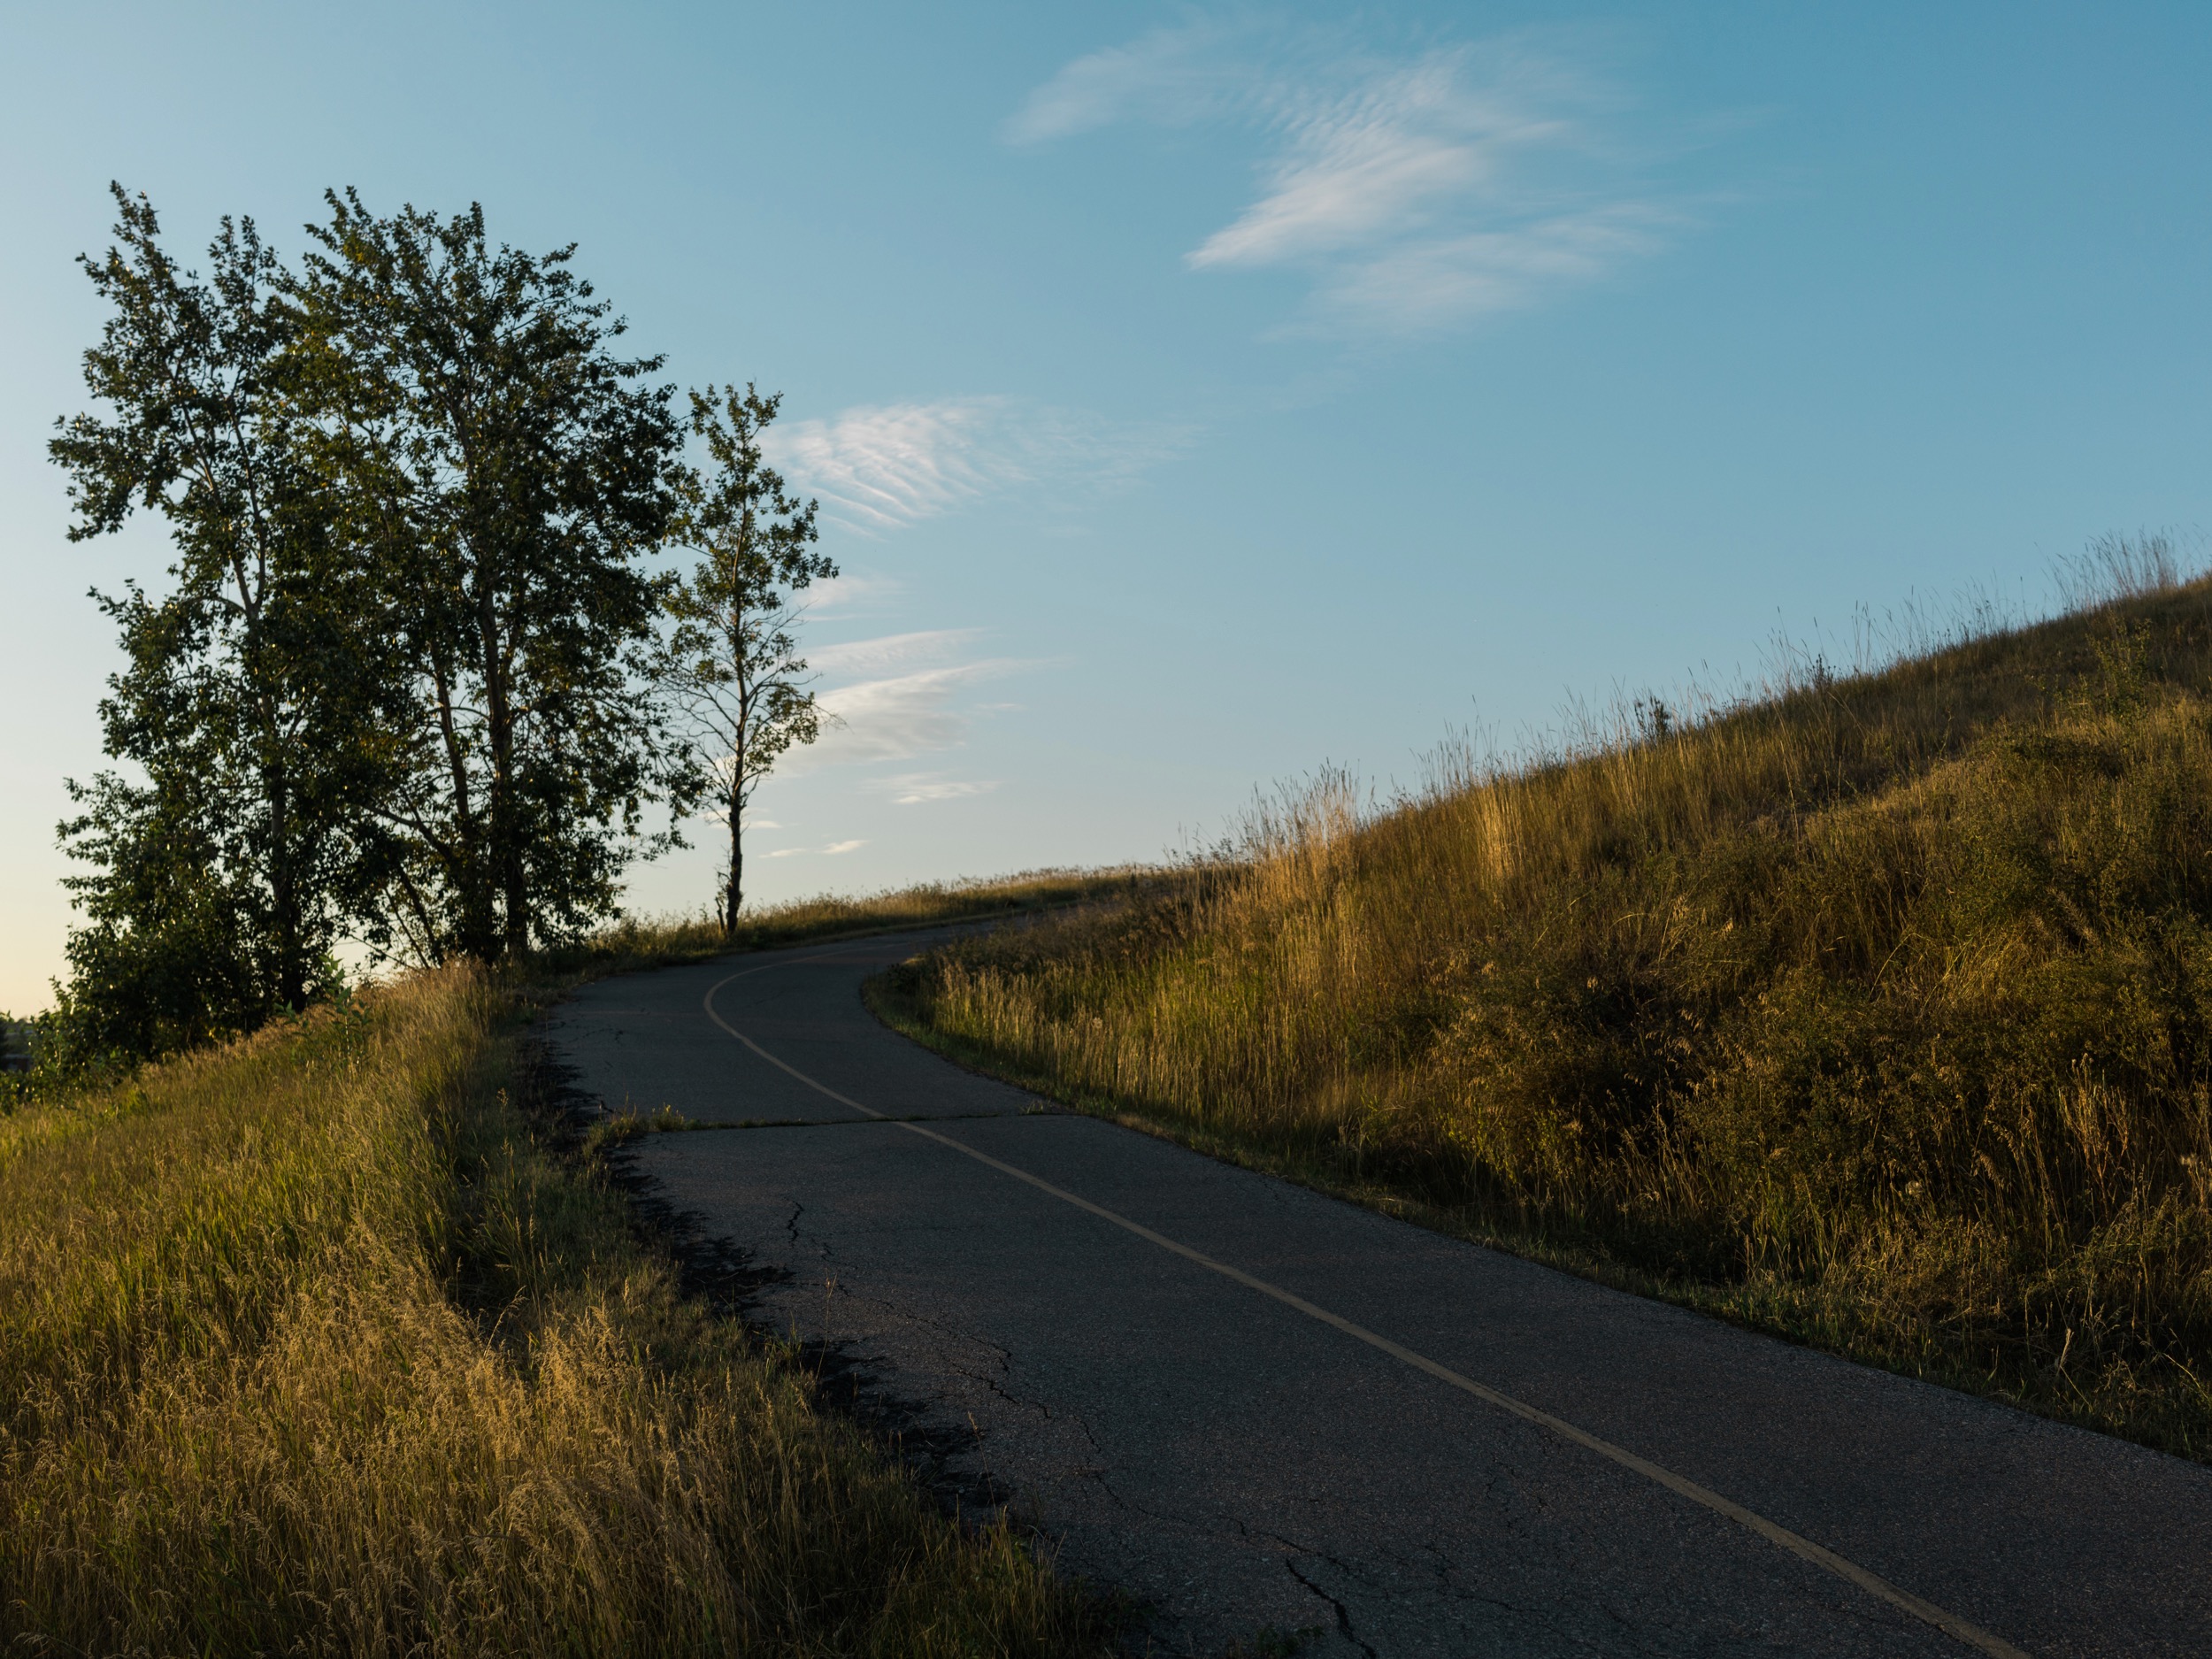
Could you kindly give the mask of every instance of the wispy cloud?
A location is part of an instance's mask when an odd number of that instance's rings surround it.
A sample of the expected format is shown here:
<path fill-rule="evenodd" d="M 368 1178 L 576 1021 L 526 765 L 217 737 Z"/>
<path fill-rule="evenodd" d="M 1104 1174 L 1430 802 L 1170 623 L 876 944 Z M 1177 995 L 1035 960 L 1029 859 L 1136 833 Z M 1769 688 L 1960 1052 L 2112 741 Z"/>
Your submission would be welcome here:
<path fill-rule="evenodd" d="M 1656 251 L 1688 221 L 1682 207 L 1649 186 L 1636 156 L 1610 128 L 1620 102 L 1601 79 L 1561 51 L 1538 49 L 1527 37 L 1430 50 L 1394 60 L 1344 50 L 1341 42 L 1214 25 L 1152 33 L 1133 44 L 1075 60 L 1034 93 L 1005 128 L 1010 142 L 1040 142 L 1119 123 L 1229 122 L 1257 134 L 1264 147 L 1255 199 L 1185 256 L 1195 272 L 1286 266 L 1311 274 L 1310 323 L 1337 330 L 1422 334 L 1538 301 Z"/>
<path fill-rule="evenodd" d="M 991 793 L 998 787 L 996 780 L 975 780 L 956 779 L 941 772 L 909 772 L 872 780 L 863 787 L 872 793 L 889 795 L 895 804 L 908 805 L 964 798 Z"/>
<path fill-rule="evenodd" d="M 788 773 L 834 764 L 887 761 L 954 748 L 964 741 L 978 708 L 963 701 L 967 689 L 1033 665 L 1021 659 L 967 655 L 979 636 L 977 630 L 921 631 L 818 647 L 809 652 L 810 663 L 834 683 L 819 695 L 822 710 L 834 718 L 817 743 L 789 757 L 779 772 Z"/>
<path fill-rule="evenodd" d="M 911 632 L 810 648 L 810 663 L 815 669 L 828 674 L 879 676 L 922 664 L 939 664 L 958 654 L 981 636 L 981 629 L 940 629 Z"/>
<path fill-rule="evenodd" d="M 1244 31 L 1213 22 L 1155 29 L 1130 44 L 1088 54 L 1066 65 L 1048 81 L 1033 92 L 1002 129 L 1007 141 L 1022 145 L 1067 137 L 1134 118 L 1165 125 L 1185 125 L 1233 104 L 1260 83 L 1260 74 L 1233 50 Z"/>
<path fill-rule="evenodd" d="M 813 585 L 804 595 L 809 613 L 817 619 L 864 614 L 880 609 L 904 594 L 906 585 L 895 576 L 844 567 L 841 565 L 840 575 Z"/>
<path fill-rule="evenodd" d="M 766 856 L 770 857 L 783 857 L 806 856 L 835 856 L 854 850 L 868 843 L 863 838 L 836 841 L 818 848 L 788 848 L 772 850 Z"/>
<path fill-rule="evenodd" d="M 1326 276 L 1317 292 L 1324 304 L 1337 314 L 1397 331 L 1422 331 L 1534 303 L 1563 287 L 1598 280 L 1624 262 L 1657 251 L 1680 219 L 1653 204 L 1622 203 L 1527 224 L 1508 232 L 1475 232 L 1398 249 L 1388 257 L 1350 263 Z"/>
<path fill-rule="evenodd" d="M 840 687 L 821 695 L 822 708 L 837 717 L 839 726 L 815 747 L 825 760 L 868 761 L 899 758 L 956 746 L 966 735 L 971 716 L 955 705 L 957 694 L 969 686 L 1011 672 L 1020 664 L 1006 659 L 988 659 L 932 668 Z"/>
<path fill-rule="evenodd" d="M 1177 427 L 1125 426 L 1089 414 L 999 396 L 852 408 L 829 419 L 805 419 L 771 432 L 765 445 L 775 463 L 849 528 L 880 533 L 952 511 L 994 495 L 1040 483 L 1092 495 L 1122 488 L 1182 446 L 1189 434 Z"/>

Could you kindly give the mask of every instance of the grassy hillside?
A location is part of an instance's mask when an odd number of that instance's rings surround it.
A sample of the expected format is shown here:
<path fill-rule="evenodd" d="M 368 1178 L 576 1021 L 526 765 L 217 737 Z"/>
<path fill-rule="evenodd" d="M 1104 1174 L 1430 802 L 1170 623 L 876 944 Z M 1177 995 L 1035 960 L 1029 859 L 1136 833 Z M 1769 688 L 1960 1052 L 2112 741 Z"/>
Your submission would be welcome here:
<path fill-rule="evenodd" d="M 1367 818 L 1328 786 L 1255 819 L 1240 849 L 1123 900 L 964 942 L 907 965 L 878 990 L 889 1017 L 955 1054 L 1077 1102 L 1409 1214 L 1809 1341 L 2206 1457 L 2212 1440 L 2212 588 L 2172 584 L 2161 559 L 2119 561 L 2122 597 L 2083 615 L 1965 641 L 1855 679 L 1824 674 L 1683 727 L 1655 716 L 1563 758 L 1459 774 Z"/>
<path fill-rule="evenodd" d="M 411 978 L 230 1047 L 149 1068 L 123 1087 L 50 1096 L 0 1116 L 0 1647 L 30 1653 L 1024 1655 L 1102 1651 L 1097 1621 L 1002 1529 L 974 1534 L 943 1520 L 910 1481 L 842 1421 L 816 1412 L 804 1375 L 681 1296 L 669 1265 L 641 1243 L 618 1196 L 540 1145 L 509 1089 L 525 1002 L 480 977 L 459 969 Z"/>
<path fill-rule="evenodd" d="M 593 935 L 580 945 L 545 955 L 540 964 L 550 972 L 598 975 L 675 960 L 703 959 L 732 949 L 768 949 L 853 934 L 953 923 L 1006 919 L 1077 902 L 1119 896 L 1138 889 L 1150 872 L 1133 869 L 1041 870 L 1002 877 L 926 883 L 857 896 L 825 895 L 742 911 L 742 927 L 733 941 L 712 916 L 626 921 Z"/>

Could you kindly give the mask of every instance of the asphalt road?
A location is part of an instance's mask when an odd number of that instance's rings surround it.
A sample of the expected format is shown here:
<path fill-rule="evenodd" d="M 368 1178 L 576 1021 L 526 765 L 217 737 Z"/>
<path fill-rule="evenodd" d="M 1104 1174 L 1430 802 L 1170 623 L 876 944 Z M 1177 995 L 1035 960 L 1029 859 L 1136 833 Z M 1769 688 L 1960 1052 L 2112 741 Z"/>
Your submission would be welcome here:
<path fill-rule="evenodd" d="M 557 1011 L 550 1035 L 588 1096 L 727 1126 L 636 1142 L 637 1169 L 764 1272 L 752 1315 L 842 1356 L 874 1397 L 911 1409 L 971 1491 L 998 1493 L 1056 1545 L 1060 1567 L 1141 1602 L 1154 1652 L 1216 1655 L 1274 1633 L 1313 1655 L 2212 1655 L 2212 1470 L 1780 1343 L 1404 1225 L 1042 1102 L 950 1065 L 880 1027 L 859 1002 L 860 980 L 918 947 L 920 935 L 795 949 L 598 982 Z"/>

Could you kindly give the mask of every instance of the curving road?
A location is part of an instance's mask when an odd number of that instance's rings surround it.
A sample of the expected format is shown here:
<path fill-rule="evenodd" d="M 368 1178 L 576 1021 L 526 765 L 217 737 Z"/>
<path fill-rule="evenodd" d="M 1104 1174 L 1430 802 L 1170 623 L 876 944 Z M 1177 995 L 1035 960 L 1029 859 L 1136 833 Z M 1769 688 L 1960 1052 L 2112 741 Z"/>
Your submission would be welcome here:
<path fill-rule="evenodd" d="M 640 1171 L 770 1274 L 754 1316 L 839 1352 L 936 1434 L 971 1489 L 999 1492 L 1056 1544 L 1060 1566 L 1142 1603 L 1153 1652 L 1210 1655 L 1286 1636 L 1312 1655 L 2212 1655 L 2212 1470 L 1807 1351 L 1437 1235 L 1039 1101 L 950 1065 L 880 1027 L 859 1002 L 860 980 L 929 941 L 920 933 L 752 956 L 599 982 L 558 1010 L 549 1034 L 588 1096 L 725 1126 L 637 1142 Z"/>

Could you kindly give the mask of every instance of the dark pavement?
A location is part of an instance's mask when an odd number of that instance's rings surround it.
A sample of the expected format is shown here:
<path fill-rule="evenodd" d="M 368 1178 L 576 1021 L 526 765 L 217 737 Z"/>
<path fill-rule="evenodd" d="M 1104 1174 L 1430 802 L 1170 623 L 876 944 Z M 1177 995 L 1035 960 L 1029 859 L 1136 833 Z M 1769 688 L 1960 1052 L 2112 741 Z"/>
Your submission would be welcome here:
<path fill-rule="evenodd" d="M 733 1126 L 638 1142 L 637 1164 L 673 1203 L 784 1278 L 760 1292 L 755 1317 L 840 1350 L 962 1451 L 957 1471 L 1055 1540 L 1060 1566 L 1148 1605 L 1155 1651 L 1215 1655 L 1274 1632 L 1314 1655 L 2212 1655 L 2212 1470 L 1789 1346 L 1435 1234 L 1077 1114 L 952 1066 L 882 1028 L 859 1003 L 859 981 L 921 942 L 910 936 L 795 949 L 601 981 L 555 1012 L 550 1036 L 589 1096 Z M 1467 1391 L 1490 1389 L 1554 1426 Z"/>

